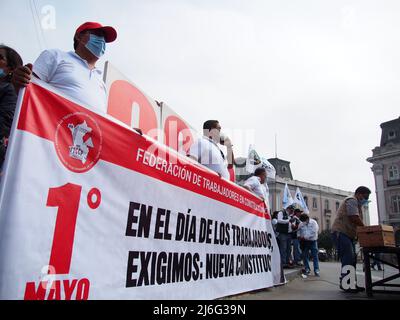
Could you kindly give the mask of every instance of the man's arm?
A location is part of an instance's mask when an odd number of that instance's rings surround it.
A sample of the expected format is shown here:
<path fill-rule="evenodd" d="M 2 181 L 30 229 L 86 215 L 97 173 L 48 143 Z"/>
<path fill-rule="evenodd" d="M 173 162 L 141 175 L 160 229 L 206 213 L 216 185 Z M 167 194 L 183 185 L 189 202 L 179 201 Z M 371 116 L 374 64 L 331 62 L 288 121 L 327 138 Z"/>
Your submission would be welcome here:
<path fill-rule="evenodd" d="M 292 227 L 293 232 L 294 231 L 298 230 L 299 224 L 300 224 L 300 220 L 295 216 L 292 216 L 289 221 L 291 221 L 293 222 L 290 222 Z"/>
<path fill-rule="evenodd" d="M 352 215 L 354 216 L 349 216 L 350 222 L 355 225 L 358 226 L 364 226 L 364 224 L 360 217 L 357 215 Z"/>
<path fill-rule="evenodd" d="M 232 147 L 228 147 L 227 151 L 228 169 L 232 169 L 234 166 L 234 155 Z"/>
<path fill-rule="evenodd" d="M 227 155 L 228 169 L 232 169 L 234 165 L 234 159 L 233 146 L 231 141 L 229 137 L 225 137 L 225 138 L 223 141 L 223 145 L 226 146 L 227 150 Z"/>
<path fill-rule="evenodd" d="M 359 209 L 357 200 L 353 199 L 351 199 L 346 202 L 346 208 L 347 214 L 349 218 L 350 222 L 356 226 L 364 226 L 364 224 L 359 215 Z"/>
<path fill-rule="evenodd" d="M 297 233 L 299 241 L 300 240 L 305 240 L 304 237 L 304 223 L 300 223 L 299 227 L 298 228 L 298 233 Z"/>
<path fill-rule="evenodd" d="M 243 188 L 251 192 L 252 192 L 251 188 L 249 186 L 245 185 L 244 184 Z"/>
<path fill-rule="evenodd" d="M 14 71 L 12 79 L 12 83 L 14 87 L 17 94 L 19 93 L 19 90 L 29 85 L 31 81 L 33 76 L 45 82 L 49 82 L 53 76 L 57 69 L 58 64 L 57 59 L 57 54 L 58 54 L 56 50 L 45 50 L 38 57 L 33 65 L 30 63 L 24 66 L 19 67 Z"/>
<path fill-rule="evenodd" d="M 253 180 L 253 177 L 250 178 L 245 181 L 245 182 L 243 187 L 251 192 L 253 192 L 256 186 L 256 185 Z"/>
<path fill-rule="evenodd" d="M 11 81 L 15 89 L 15 92 L 18 94 L 20 90 L 21 89 L 27 86 L 31 82 L 33 73 L 32 71 L 33 65 L 31 64 L 27 64 L 27 65 L 19 67 L 13 72 L 12 79 Z"/>
<path fill-rule="evenodd" d="M 198 160 L 195 156 L 191 155 L 187 155 L 189 159 L 190 158 L 193 159 L 193 160 L 198 162 Z"/>

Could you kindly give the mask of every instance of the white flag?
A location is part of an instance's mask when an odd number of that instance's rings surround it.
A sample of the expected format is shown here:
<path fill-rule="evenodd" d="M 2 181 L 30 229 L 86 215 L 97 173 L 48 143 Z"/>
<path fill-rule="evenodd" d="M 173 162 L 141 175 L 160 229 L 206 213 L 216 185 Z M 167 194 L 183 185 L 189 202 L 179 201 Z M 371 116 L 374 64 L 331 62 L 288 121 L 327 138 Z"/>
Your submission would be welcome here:
<path fill-rule="evenodd" d="M 248 156 L 246 162 L 246 171 L 251 174 L 253 174 L 256 169 L 260 167 L 262 167 L 266 169 L 267 175 L 268 178 L 275 179 L 276 177 L 276 170 L 273 166 L 266 158 L 260 157 L 254 147 L 254 145 L 250 145 L 249 150 Z"/>
<path fill-rule="evenodd" d="M 267 173 L 267 177 L 275 180 L 276 178 L 276 170 L 272 164 L 265 158 L 261 158 L 262 163 L 262 167 L 264 167 L 265 168 Z"/>
<path fill-rule="evenodd" d="M 250 145 L 249 148 L 248 156 L 246 162 L 246 171 L 251 174 L 253 174 L 256 169 L 261 166 L 261 159 L 254 147 L 254 145 Z"/>
<path fill-rule="evenodd" d="M 302 194 L 299 187 L 298 187 L 296 191 L 294 202 L 299 205 L 303 209 L 304 213 L 309 214 L 309 210 Z"/>
<path fill-rule="evenodd" d="M 287 184 L 285 184 L 285 186 L 283 198 L 282 202 L 283 204 L 283 208 L 285 209 L 291 205 L 294 204 L 294 201 L 292 197 L 289 189 Z"/>

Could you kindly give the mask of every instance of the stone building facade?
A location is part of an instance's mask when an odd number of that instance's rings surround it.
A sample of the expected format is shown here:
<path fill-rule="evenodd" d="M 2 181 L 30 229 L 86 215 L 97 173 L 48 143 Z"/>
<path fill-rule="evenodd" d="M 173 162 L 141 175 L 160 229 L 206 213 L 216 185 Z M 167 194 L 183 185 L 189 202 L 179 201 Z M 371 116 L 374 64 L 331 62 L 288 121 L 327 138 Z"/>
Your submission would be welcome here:
<path fill-rule="evenodd" d="M 396 242 L 400 245 L 400 117 L 398 118 L 381 124 L 382 133 L 380 145 L 372 150 L 373 154 L 367 161 L 373 164 L 372 169 L 375 180 L 376 193 L 378 209 L 379 223 L 393 226 L 396 232 Z"/>
<path fill-rule="evenodd" d="M 282 200 L 286 182 L 293 197 L 294 197 L 297 187 L 299 187 L 307 204 L 311 217 L 317 221 L 320 227 L 320 231 L 326 230 L 330 229 L 336 217 L 336 213 L 340 204 L 345 198 L 353 195 L 354 191 L 351 192 L 329 187 L 296 180 L 294 180 L 290 166 L 290 162 L 276 158 L 267 160 L 276 168 L 277 175 L 275 180 L 268 180 L 268 184 L 270 193 L 270 204 L 272 212 L 282 210 Z M 241 184 L 249 177 L 245 169 L 245 157 L 236 159 L 237 164 L 236 171 L 237 175 L 236 178 L 238 183 Z M 364 216 L 364 223 L 369 226 L 370 223 L 368 206 L 363 208 Z"/>

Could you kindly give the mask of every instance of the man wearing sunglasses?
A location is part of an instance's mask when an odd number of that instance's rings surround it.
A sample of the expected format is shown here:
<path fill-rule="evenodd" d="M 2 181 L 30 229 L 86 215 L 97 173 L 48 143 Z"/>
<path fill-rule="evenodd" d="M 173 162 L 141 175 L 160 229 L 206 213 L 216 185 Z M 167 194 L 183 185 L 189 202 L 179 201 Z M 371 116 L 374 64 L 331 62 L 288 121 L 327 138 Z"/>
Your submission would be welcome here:
<path fill-rule="evenodd" d="M 114 28 L 107 26 L 103 26 L 99 23 L 95 22 L 86 22 L 77 29 L 74 36 L 74 51 L 66 52 L 57 49 L 45 50 L 39 57 L 33 65 L 31 64 L 18 68 L 14 73 L 13 78 L 13 84 L 18 93 L 20 88 L 27 86 L 31 81 L 32 75 L 49 84 L 59 92 L 97 111 L 106 112 L 107 101 L 106 100 L 106 87 L 103 80 L 102 71 L 96 68 L 96 64 L 100 58 L 104 55 L 106 48 L 106 43 L 110 43 L 116 40 L 117 36 L 117 32 Z"/>
<path fill-rule="evenodd" d="M 233 166 L 234 157 L 232 148 L 233 146 L 229 138 L 223 134 L 221 134 L 221 126 L 218 120 L 208 120 L 203 125 L 203 136 L 195 141 L 192 145 L 187 156 L 198 162 L 215 172 L 221 177 L 229 180 L 230 176 L 228 169 Z M 219 147 L 219 145 L 223 145 L 227 147 L 227 159 L 222 151 Z M 226 164 L 226 159 L 228 163 L 228 167 Z"/>

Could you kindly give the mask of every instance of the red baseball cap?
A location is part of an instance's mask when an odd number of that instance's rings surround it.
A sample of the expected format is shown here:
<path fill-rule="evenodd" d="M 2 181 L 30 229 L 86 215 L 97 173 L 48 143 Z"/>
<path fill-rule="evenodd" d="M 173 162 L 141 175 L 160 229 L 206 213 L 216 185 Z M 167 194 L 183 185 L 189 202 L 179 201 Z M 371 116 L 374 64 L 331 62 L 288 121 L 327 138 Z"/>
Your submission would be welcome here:
<path fill-rule="evenodd" d="M 115 41 L 117 37 L 117 32 L 113 27 L 109 26 L 104 26 L 99 23 L 95 22 L 87 22 L 83 24 L 76 30 L 75 36 L 76 35 L 77 35 L 84 31 L 89 30 L 95 30 L 100 29 L 104 31 L 105 35 L 105 39 L 107 43 L 109 43 Z"/>

